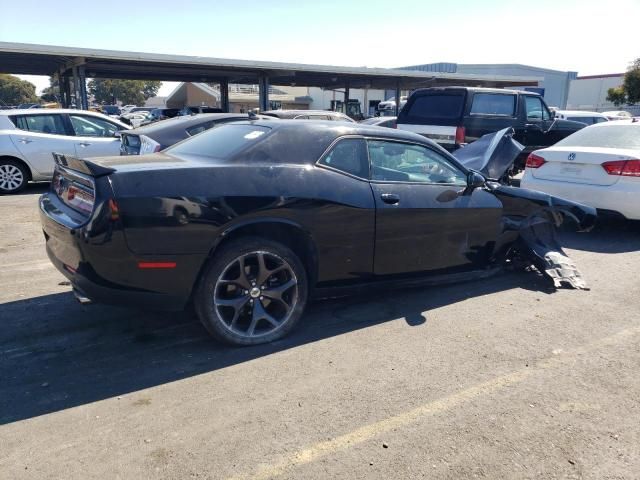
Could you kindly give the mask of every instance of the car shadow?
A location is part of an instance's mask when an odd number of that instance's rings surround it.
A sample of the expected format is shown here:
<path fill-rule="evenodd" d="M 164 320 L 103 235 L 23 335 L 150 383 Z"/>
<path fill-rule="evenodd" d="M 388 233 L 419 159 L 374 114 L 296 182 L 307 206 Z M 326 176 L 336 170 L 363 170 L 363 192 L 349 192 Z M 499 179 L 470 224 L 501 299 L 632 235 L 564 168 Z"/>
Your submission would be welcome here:
<path fill-rule="evenodd" d="M 21 192 L 9 194 L 12 196 L 30 195 L 43 194 L 49 190 L 50 182 L 29 182 Z"/>
<path fill-rule="evenodd" d="M 309 306 L 298 328 L 286 338 L 269 344 L 252 347 L 236 348 L 213 342 L 195 317 L 188 313 L 157 313 L 100 305 L 81 306 L 67 293 L 54 294 L 0 305 L 0 377 L 2 381 L 2 394 L 0 398 L 0 424 L 10 423 L 167 383 L 249 361 L 274 353 L 379 324 L 399 319 L 410 329 L 429 322 L 429 311 L 441 306 L 502 291 L 521 288 L 551 294 L 554 290 L 546 279 L 534 273 L 506 272 L 488 279 L 447 286 L 420 288 L 314 302 Z"/>
<path fill-rule="evenodd" d="M 640 222 L 620 219 L 605 216 L 599 218 L 595 227 L 590 233 L 579 233 L 571 231 L 572 225 L 562 229 L 559 235 L 560 242 L 562 246 L 571 249 L 610 254 L 630 252 L 640 250 Z"/>

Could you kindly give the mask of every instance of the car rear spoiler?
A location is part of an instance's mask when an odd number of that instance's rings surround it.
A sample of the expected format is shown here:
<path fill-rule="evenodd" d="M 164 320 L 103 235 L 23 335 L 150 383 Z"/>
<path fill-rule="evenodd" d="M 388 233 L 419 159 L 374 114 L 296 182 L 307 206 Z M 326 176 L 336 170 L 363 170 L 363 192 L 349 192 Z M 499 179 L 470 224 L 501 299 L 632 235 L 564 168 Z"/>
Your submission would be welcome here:
<path fill-rule="evenodd" d="M 56 165 L 88 175 L 95 177 L 105 176 L 115 172 L 117 170 L 107 167 L 105 167 L 85 159 L 80 158 L 59 153 L 53 152 L 52 154 Z"/>

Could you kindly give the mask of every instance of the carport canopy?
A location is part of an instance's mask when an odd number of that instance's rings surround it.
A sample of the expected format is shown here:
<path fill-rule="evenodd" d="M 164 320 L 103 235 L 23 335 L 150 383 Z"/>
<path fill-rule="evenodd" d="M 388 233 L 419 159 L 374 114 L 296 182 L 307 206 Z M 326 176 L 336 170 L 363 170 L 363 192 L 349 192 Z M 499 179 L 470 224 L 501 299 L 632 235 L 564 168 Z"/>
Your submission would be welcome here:
<path fill-rule="evenodd" d="M 537 86 L 541 78 L 497 75 L 475 75 L 450 73 L 410 71 L 395 69 L 317 65 L 161 54 L 4 42 L 0 42 L 0 66 L 5 73 L 59 76 L 63 103 L 71 104 L 71 91 L 80 99 L 83 107 L 87 109 L 86 78 L 104 78 L 219 83 L 221 87 L 222 107 L 228 110 L 228 83 L 259 84 L 260 110 L 268 110 L 268 85 L 321 87 L 327 89 L 345 89 L 345 103 L 351 88 L 395 90 L 398 99 L 401 91 L 434 86 L 474 86 L 499 88 L 504 87 Z"/>

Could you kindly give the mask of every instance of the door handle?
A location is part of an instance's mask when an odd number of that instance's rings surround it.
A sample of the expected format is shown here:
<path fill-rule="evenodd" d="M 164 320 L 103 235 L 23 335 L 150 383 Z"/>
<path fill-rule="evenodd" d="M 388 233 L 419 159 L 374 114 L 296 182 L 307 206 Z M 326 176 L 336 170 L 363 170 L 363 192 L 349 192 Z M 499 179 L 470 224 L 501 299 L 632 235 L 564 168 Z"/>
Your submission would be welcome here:
<path fill-rule="evenodd" d="M 34 141 L 26 138 L 22 138 L 18 140 L 21 142 L 19 143 L 26 144 L 31 143 Z"/>
<path fill-rule="evenodd" d="M 397 194 L 389 193 L 383 193 L 382 195 L 381 193 L 381 198 L 384 203 L 394 205 L 399 203 L 400 199 L 400 198 Z"/>
<path fill-rule="evenodd" d="M 91 143 L 83 142 L 78 144 L 83 147 L 87 147 L 91 145 Z"/>

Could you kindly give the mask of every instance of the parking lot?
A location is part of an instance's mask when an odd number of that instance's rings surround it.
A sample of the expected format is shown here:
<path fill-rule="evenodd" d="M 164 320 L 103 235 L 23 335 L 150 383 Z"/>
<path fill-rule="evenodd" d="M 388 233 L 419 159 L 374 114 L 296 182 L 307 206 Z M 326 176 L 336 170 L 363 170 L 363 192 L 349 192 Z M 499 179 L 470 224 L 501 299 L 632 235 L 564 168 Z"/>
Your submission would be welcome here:
<path fill-rule="evenodd" d="M 563 243 L 591 286 L 591 291 L 552 290 L 546 280 L 531 272 L 509 272 L 481 281 L 435 288 L 420 288 L 312 304 L 295 333 L 275 343 L 249 348 L 227 348 L 213 342 L 191 314 L 153 313 L 99 305 L 83 306 L 76 303 L 64 278 L 47 260 L 37 212 L 37 197 L 47 187 L 31 186 L 21 195 L 0 197 L 0 258 L 4 267 L 0 272 L 0 478 L 463 478 L 640 478 L 640 275 L 640 226 L 631 223 L 605 222 L 590 234 L 562 233 Z"/>

